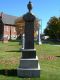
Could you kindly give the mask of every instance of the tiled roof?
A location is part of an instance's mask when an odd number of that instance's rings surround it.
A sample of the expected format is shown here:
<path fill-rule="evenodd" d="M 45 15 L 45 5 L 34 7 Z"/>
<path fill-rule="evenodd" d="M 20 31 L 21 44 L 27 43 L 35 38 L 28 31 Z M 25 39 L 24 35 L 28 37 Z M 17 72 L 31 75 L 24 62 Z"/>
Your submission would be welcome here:
<path fill-rule="evenodd" d="M 21 19 L 22 20 L 23 19 L 23 16 L 20 17 L 17 17 L 17 16 L 12 16 L 12 15 L 9 15 L 2 12 L 0 13 L 0 18 L 2 18 L 2 21 L 4 24 L 10 24 L 10 25 L 14 25 L 16 20 L 19 21 Z M 39 21 L 39 19 L 38 18 L 36 18 L 36 21 Z M 1 17 L 2 16 L 2 17 Z"/>
<path fill-rule="evenodd" d="M 9 24 L 14 25 L 15 23 L 15 21 L 18 17 L 10 15 L 8 15 L 4 13 L 1 14 L 0 12 L 0 16 L 2 16 L 2 22 L 5 24 Z"/>

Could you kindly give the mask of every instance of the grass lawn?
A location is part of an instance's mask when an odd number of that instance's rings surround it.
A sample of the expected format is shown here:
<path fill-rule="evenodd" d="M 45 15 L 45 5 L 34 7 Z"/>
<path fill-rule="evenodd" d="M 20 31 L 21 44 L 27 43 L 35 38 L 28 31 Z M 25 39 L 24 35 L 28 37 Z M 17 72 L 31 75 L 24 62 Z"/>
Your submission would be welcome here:
<path fill-rule="evenodd" d="M 16 70 L 19 65 L 19 60 L 21 56 L 21 52 L 19 52 L 19 51 L 21 47 L 18 42 L 12 42 L 4 43 L 0 42 L 0 80 L 60 80 L 60 46 L 54 46 L 50 44 L 45 44 L 39 45 L 35 44 L 35 47 L 37 51 L 37 56 L 39 57 L 39 61 L 41 68 L 41 73 L 40 78 L 21 78 L 17 77 L 17 71 Z"/>

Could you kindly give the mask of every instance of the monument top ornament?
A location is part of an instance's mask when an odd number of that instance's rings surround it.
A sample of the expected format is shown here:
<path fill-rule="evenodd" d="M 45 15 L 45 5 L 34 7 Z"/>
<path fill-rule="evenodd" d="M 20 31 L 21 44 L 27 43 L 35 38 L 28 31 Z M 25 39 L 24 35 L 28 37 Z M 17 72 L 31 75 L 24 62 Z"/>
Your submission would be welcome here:
<path fill-rule="evenodd" d="M 23 19 L 26 21 L 34 21 L 36 18 L 35 17 L 31 12 L 32 8 L 32 4 L 30 0 L 28 4 L 27 5 L 27 7 L 29 12 L 27 12 L 27 13 L 23 15 Z"/>
<path fill-rule="evenodd" d="M 27 7 L 29 11 L 29 13 L 30 13 L 32 9 L 32 4 L 30 0 L 28 4 L 27 3 Z"/>

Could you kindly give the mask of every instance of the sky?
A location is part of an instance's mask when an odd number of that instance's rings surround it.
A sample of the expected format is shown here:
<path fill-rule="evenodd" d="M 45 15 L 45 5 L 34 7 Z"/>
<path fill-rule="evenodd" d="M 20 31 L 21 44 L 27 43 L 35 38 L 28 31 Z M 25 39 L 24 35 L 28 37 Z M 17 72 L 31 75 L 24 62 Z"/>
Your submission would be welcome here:
<path fill-rule="evenodd" d="M 58 17 L 60 16 L 60 0 L 30 0 L 31 2 L 32 2 L 33 7 L 32 12 L 37 18 L 41 20 L 41 32 L 43 32 L 47 25 L 47 23 L 51 17 L 55 16 Z M 24 14 L 28 12 L 27 5 L 29 1 L 29 0 L 5 0 L 0 0 L 0 12 L 2 12 L 10 15 L 19 16 L 17 17 L 21 16 L 25 15 Z"/>

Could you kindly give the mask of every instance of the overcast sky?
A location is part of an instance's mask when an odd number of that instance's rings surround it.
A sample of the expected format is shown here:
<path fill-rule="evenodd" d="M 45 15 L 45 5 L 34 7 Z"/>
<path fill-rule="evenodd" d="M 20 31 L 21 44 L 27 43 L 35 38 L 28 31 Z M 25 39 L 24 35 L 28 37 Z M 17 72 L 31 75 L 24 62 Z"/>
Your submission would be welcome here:
<path fill-rule="evenodd" d="M 46 29 L 47 21 L 51 18 L 49 17 L 55 16 L 59 17 L 60 15 L 60 0 L 31 0 L 32 4 L 33 4 L 33 8 L 32 13 L 34 13 L 34 15 L 38 18 L 42 20 L 42 29 L 44 30 L 45 27 Z M 0 0 L 0 12 L 4 12 L 4 13 L 16 16 L 21 16 L 27 12 L 28 11 L 27 8 L 27 2 L 28 4 L 29 0 Z"/>

